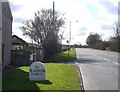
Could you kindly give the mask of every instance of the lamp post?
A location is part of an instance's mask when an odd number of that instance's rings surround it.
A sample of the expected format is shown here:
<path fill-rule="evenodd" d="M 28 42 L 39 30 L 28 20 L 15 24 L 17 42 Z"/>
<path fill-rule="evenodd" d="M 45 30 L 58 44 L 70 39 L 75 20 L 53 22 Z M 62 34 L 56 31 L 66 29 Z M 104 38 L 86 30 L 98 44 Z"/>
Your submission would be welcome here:
<path fill-rule="evenodd" d="M 71 27 L 72 21 L 68 21 L 70 22 L 70 29 L 69 38 L 70 36 L 69 41 L 69 47 L 71 47 Z M 77 22 L 78 22 L 78 20 L 74 21 Z"/>
<path fill-rule="evenodd" d="M 70 35 L 69 42 L 69 46 L 70 48 L 71 40 L 71 20 L 70 23 Z"/>
<path fill-rule="evenodd" d="M 73 21 L 70 21 L 66 20 L 70 23 L 69 26 L 70 27 L 69 34 L 69 40 L 67 40 L 68 46 L 69 46 L 68 55 L 69 57 L 69 53 L 71 46 L 71 26 Z M 78 20 L 77 20 L 74 22 L 78 22 Z M 64 19 L 66 19 L 65 17 Z"/>

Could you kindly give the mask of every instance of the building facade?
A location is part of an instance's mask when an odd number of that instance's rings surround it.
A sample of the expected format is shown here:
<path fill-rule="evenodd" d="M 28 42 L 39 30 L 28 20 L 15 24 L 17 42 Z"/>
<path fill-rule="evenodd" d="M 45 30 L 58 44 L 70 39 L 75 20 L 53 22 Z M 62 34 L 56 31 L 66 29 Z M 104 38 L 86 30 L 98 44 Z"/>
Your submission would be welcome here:
<path fill-rule="evenodd" d="M 2 2 L 0 1 L 0 68 L 2 67 Z M 1 70 L 1 69 L 0 70 Z"/>
<path fill-rule="evenodd" d="M 11 60 L 11 52 L 12 40 L 11 42 L 12 38 L 12 21 L 13 19 L 9 4 L 9 2 L 2 2 L 2 12 L 1 10 L 2 14 L 2 44 L 1 42 L 2 50 L 2 67 L 6 66 L 6 65 L 10 64 Z"/>
<path fill-rule="evenodd" d="M 28 43 L 21 38 L 20 39 L 17 35 L 13 35 L 12 38 L 12 50 L 18 50 L 23 49 L 27 47 L 28 47 Z"/>

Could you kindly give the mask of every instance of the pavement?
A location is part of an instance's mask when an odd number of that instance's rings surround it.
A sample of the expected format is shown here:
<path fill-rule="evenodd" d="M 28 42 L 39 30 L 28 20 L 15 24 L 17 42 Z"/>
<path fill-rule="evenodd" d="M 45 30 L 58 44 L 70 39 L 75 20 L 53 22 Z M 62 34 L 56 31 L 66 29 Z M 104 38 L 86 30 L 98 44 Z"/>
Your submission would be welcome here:
<path fill-rule="evenodd" d="M 77 60 L 76 62 L 78 65 L 80 69 L 82 77 L 83 85 L 85 91 L 90 90 L 108 90 L 112 92 L 116 91 L 116 92 L 120 91 L 120 84 L 118 87 L 118 78 L 120 81 L 120 78 L 118 76 L 118 72 L 120 68 L 119 69 L 120 63 L 118 61 L 118 53 L 109 52 L 105 51 L 96 50 L 85 48 L 77 48 L 76 51 Z"/>

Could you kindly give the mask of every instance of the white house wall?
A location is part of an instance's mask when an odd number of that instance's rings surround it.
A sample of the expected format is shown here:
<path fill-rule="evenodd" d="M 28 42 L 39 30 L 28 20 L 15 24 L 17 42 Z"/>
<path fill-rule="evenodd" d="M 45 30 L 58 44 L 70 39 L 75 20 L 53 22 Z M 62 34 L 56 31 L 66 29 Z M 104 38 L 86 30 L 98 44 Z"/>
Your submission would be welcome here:
<path fill-rule="evenodd" d="M 8 18 L 3 15 L 2 18 L 4 21 L 2 21 L 3 23 L 2 27 L 3 25 L 3 31 L 5 32 L 2 32 L 2 36 L 3 44 L 2 42 L 4 50 L 4 55 L 3 66 L 6 65 L 8 65 L 10 63 L 11 59 L 11 41 L 12 37 L 10 36 L 12 36 L 11 32 L 12 34 L 11 29 L 11 22 Z"/>
<path fill-rule="evenodd" d="M 0 0 L 0 91 L 2 91 L 2 2 Z"/>
<path fill-rule="evenodd" d="M 2 2 L 0 0 L 0 68 L 2 65 Z"/>
<path fill-rule="evenodd" d="M 2 12 L 2 32 L 3 30 L 2 35 L 2 45 L 4 60 L 3 58 L 2 63 L 3 67 L 9 64 L 10 64 L 11 60 L 11 53 L 12 39 L 12 18 L 10 16 L 12 15 L 8 12 L 10 12 L 10 10 L 11 9 L 7 8 L 5 14 L 2 10 L 3 14 Z"/>

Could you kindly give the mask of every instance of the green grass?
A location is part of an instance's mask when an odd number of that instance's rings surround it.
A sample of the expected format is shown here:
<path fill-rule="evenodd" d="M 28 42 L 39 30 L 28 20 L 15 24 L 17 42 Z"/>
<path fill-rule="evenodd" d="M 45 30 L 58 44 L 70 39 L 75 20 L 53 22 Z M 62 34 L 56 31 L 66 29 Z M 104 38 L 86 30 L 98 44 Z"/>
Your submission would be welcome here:
<path fill-rule="evenodd" d="M 6 90 L 78 90 L 82 89 L 80 87 L 80 80 L 78 71 L 78 67 L 75 65 L 60 64 L 50 63 L 45 63 L 46 69 L 46 80 L 44 81 L 39 82 L 37 81 L 30 81 L 29 78 L 28 74 L 29 70 L 29 67 L 25 66 L 19 69 L 14 70 L 14 71 L 3 75 L 3 91 Z"/>
<path fill-rule="evenodd" d="M 102 51 L 104 51 L 116 53 L 120 53 L 120 52 L 108 50 L 103 50 L 99 49 L 89 48 L 92 49 Z"/>
<path fill-rule="evenodd" d="M 75 48 L 71 48 L 69 51 L 69 57 L 68 55 L 68 51 L 65 51 L 58 54 L 53 57 L 50 61 L 61 61 L 74 60 L 76 59 L 76 55 Z"/>

